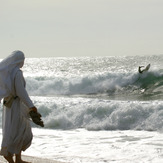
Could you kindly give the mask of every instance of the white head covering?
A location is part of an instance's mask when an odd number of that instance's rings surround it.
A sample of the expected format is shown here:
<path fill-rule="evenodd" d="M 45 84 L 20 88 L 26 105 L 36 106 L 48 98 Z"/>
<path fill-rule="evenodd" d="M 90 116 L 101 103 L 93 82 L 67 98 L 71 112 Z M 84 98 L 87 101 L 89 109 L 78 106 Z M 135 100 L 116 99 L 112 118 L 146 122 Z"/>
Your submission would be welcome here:
<path fill-rule="evenodd" d="M 15 75 L 18 70 L 19 70 L 20 66 L 24 61 L 25 57 L 23 52 L 19 51 L 15 51 L 11 53 L 12 54 L 7 57 L 8 58 L 3 59 L 0 63 L 0 102 L 1 100 L 1 99 L 8 96 L 12 91 L 12 83 Z"/>

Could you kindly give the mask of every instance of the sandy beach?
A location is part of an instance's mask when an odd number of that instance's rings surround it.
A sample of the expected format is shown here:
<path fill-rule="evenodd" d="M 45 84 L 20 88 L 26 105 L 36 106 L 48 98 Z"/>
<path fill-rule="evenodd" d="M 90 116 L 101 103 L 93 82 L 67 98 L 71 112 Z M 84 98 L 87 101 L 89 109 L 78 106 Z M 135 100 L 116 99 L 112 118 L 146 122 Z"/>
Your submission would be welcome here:
<path fill-rule="evenodd" d="M 64 163 L 62 162 L 61 162 L 53 160 L 39 158 L 37 157 L 23 156 L 23 160 L 26 161 L 30 162 L 31 163 Z M 1 155 L 0 158 L 0 163 L 7 163 L 7 162 Z"/>

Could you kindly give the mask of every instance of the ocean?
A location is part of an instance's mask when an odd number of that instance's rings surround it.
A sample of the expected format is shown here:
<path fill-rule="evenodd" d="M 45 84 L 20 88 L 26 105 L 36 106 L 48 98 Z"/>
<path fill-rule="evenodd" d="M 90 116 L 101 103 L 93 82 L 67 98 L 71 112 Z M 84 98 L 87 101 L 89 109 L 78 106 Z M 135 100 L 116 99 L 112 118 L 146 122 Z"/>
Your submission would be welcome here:
<path fill-rule="evenodd" d="M 69 163 L 149 163 L 163 162 L 163 55 L 154 55 L 152 56 L 119 56 L 97 57 L 41 58 L 26 58 L 23 72 L 26 82 L 26 88 L 38 111 L 42 114 L 42 118 L 45 124 L 44 128 L 39 127 L 31 123 L 34 137 L 31 147 L 24 152 L 25 155 L 36 156 L 52 159 Z M 150 62 L 151 66 L 148 71 L 141 74 L 138 71 L 138 66 L 147 66 Z M 0 112 L 0 120 L 2 115 Z M 3 108 L 0 108 L 1 113 Z M 1 137 L 3 132 L 0 132 Z"/>

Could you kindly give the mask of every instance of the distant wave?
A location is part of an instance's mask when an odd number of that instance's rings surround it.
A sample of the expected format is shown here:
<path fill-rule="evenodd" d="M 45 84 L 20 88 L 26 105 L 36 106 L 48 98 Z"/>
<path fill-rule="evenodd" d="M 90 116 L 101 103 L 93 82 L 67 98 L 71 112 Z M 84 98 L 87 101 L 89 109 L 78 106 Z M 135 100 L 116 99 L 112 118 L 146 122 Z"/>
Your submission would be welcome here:
<path fill-rule="evenodd" d="M 135 73 L 134 74 L 130 73 L 112 73 L 98 74 L 89 76 L 73 77 L 74 78 L 66 77 L 58 77 L 54 78 L 50 77 L 27 77 L 26 82 L 27 80 L 27 90 L 29 91 L 30 95 L 42 96 L 65 95 L 97 95 L 104 94 L 107 96 L 113 97 L 117 96 L 119 97 L 130 96 L 134 97 L 135 96 L 153 97 L 155 99 L 160 98 L 163 94 L 163 75 L 162 71 L 155 71 L 151 72 L 148 72 L 143 74 Z"/>

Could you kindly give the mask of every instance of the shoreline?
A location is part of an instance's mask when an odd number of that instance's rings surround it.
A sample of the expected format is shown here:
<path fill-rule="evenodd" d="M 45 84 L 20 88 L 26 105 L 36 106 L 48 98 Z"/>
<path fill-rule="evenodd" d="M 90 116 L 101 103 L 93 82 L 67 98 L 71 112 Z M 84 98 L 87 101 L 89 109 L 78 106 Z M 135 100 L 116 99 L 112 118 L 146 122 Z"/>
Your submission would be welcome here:
<path fill-rule="evenodd" d="M 23 155 L 22 157 L 23 161 L 27 161 L 31 163 L 65 163 L 63 162 L 57 161 L 48 159 L 44 158 L 46 159 L 37 157 Z M 7 161 L 2 157 L 4 156 L 0 156 L 0 163 L 7 163 Z"/>

